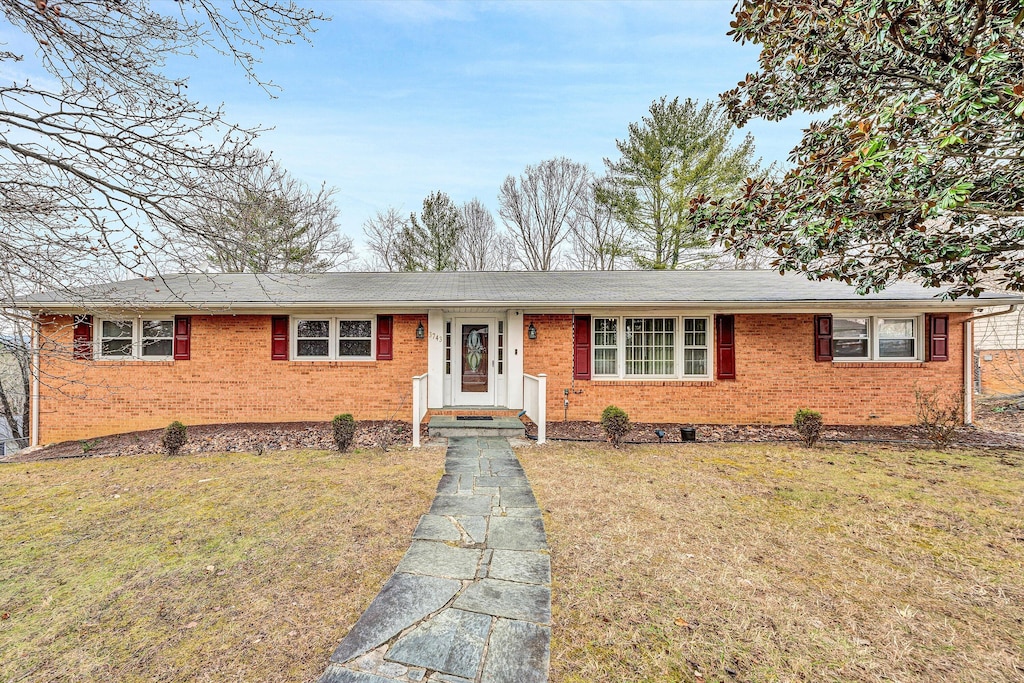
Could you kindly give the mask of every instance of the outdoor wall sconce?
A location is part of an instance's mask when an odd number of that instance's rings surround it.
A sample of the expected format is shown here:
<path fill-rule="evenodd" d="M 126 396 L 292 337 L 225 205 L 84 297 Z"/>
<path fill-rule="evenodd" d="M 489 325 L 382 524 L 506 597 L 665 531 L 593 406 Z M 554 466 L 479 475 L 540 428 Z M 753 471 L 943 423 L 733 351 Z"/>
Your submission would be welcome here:
<path fill-rule="evenodd" d="M 425 335 L 425 330 L 422 321 L 420 321 L 416 331 L 416 339 L 424 339 Z"/>
<path fill-rule="evenodd" d="M 533 322 L 531 322 L 528 329 L 528 338 L 534 341 L 537 337 L 537 331 L 535 326 Z"/>

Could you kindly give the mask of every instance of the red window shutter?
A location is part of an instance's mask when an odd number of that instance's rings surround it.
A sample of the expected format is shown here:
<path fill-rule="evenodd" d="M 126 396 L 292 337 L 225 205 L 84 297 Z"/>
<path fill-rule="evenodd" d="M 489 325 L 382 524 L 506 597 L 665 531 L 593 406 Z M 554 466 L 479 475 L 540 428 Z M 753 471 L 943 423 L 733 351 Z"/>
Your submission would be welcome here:
<path fill-rule="evenodd" d="M 826 315 L 816 315 L 814 319 L 815 329 L 815 360 L 820 362 L 833 360 L 832 349 L 832 314 Z"/>
<path fill-rule="evenodd" d="M 271 318 L 272 326 L 272 360 L 288 360 L 289 356 L 289 318 L 286 316 L 275 316 Z"/>
<path fill-rule="evenodd" d="M 376 341 L 377 347 L 376 356 L 377 360 L 393 360 L 393 316 L 377 315 L 377 336 Z"/>
<path fill-rule="evenodd" d="M 929 361 L 949 361 L 949 320 L 948 315 L 942 314 L 930 314 L 926 316 L 928 336 L 927 348 Z"/>
<path fill-rule="evenodd" d="M 78 360 L 91 360 L 93 357 L 93 345 L 92 341 L 93 319 L 92 315 L 74 316 L 73 331 L 73 359 Z"/>
<path fill-rule="evenodd" d="M 591 316 L 574 316 L 574 379 L 591 380 Z"/>
<path fill-rule="evenodd" d="M 173 356 L 174 360 L 190 360 L 190 340 L 191 320 L 191 316 L 175 316 L 174 321 L 174 327 Z"/>
<path fill-rule="evenodd" d="M 736 379 L 734 317 L 733 315 L 716 315 L 715 319 L 716 327 L 716 367 L 718 379 Z"/>

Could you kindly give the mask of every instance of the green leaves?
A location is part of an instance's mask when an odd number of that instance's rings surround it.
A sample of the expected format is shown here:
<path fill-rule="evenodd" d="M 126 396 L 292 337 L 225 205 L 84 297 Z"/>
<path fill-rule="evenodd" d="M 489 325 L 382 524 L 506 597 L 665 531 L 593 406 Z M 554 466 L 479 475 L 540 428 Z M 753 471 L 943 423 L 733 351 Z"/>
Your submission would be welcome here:
<path fill-rule="evenodd" d="M 762 178 L 737 201 L 703 196 L 694 201 L 690 215 L 696 228 L 710 231 L 714 239 L 736 250 L 766 249 L 777 252 L 776 267 L 849 282 L 867 292 L 909 275 L 935 286 L 949 286 L 951 296 L 975 294 L 987 285 L 1024 291 L 1024 38 L 1020 27 L 1024 12 L 1018 3 L 976 3 L 970 0 L 949 0 L 909 4 L 892 0 L 859 0 L 853 3 L 808 3 L 804 0 L 776 0 L 748 5 L 735 21 L 735 37 L 760 45 L 760 70 L 721 96 L 732 120 L 739 125 L 754 116 L 776 121 L 795 110 L 828 112 L 828 117 L 811 124 L 789 158 L 794 165 L 787 173 Z"/>
<path fill-rule="evenodd" d="M 597 197 L 627 226 L 630 242 L 630 255 L 639 267 L 651 269 L 674 269 L 686 262 L 688 253 L 707 245 L 707 231 L 695 229 L 688 214 L 689 202 L 700 195 L 732 196 L 745 178 L 757 172 L 758 163 L 754 158 L 753 140 L 749 135 L 736 145 L 732 140 L 734 129 L 721 108 L 709 102 L 663 98 L 652 103 L 648 115 L 639 123 L 630 124 L 628 138 L 616 142 L 621 157 L 615 161 L 605 160 L 608 171 L 608 185 Z"/>

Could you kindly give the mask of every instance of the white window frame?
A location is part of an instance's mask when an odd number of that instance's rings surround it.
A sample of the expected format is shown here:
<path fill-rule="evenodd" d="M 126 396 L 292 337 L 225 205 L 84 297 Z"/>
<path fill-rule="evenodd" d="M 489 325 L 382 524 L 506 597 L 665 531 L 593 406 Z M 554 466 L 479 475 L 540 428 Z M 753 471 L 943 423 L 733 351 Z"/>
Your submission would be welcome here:
<path fill-rule="evenodd" d="M 922 362 L 924 346 L 924 316 L 919 314 L 891 313 L 874 314 L 856 313 L 845 313 L 841 314 L 833 314 L 833 319 L 843 319 L 862 318 L 867 319 L 868 341 L 868 357 L 839 357 L 833 356 L 833 363 L 862 363 L 866 362 L 877 363 Z M 914 337 L 915 355 L 911 357 L 882 357 L 879 352 L 880 344 L 879 328 L 883 320 L 912 320 L 914 327 Z"/>
<path fill-rule="evenodd" d="M 174 316 L 148 316 L 124 317 L 113 316 L 104 318 L 98 318 L 94 321 L 93 336 L 93 357 L 99 360 L 110 361 L 141 361 L 145 362 L 156 361 L 160 362 L 173 360 L 174 346 Z M 171 343 L 171 354 L 155 356 L 142 354 L 143 343 L 142 334 L 143 321 L 170 322 L 172 326 Z M 131 322 L 132 326 L 131 345 L 131 355 L 103 355 L 103 322 Z"/>
<path fill-rule="evenodd" d="M 590 336 L 590 361 L 592 369 L 596 369 L 596 325 L 592 322 L 597 319 L 616 319 L 616 374 L 599 374 L 592 371 L 592 379 L 599 381 L 641 381 L 658 380 L 709 381 L 714 375 L 713 362 L 714 334 L 713 315 L 707 314 L 672 315 L 651 311 L 621 314 L 592 314 Z M 625 319 L 657 318 L 674 320 L 673 362 L 674 370 L 673 374 L 641 375 L 625 374 Z M 684 375 L 684 352 L 685 348 L 703 348 L 706 352 L 705 375 Z M 686 347 L 684 329 L 686 319 L 701 319 L 705 321 L 706 329 L 706 346 L 702 347 L 694 346 Z"/>
<path fill-rule="evenodd" d="M 375 344 L 377 337 L 377 316 L 360 314 L 352 315 L 311 315 L 295 316 L 290 317 L 289 342 L 291 361 L 316 362 L 330 361 L 359 362 L 376 361 Z M 298 356 L 298 338 L 297 329 L 300 322 L 310 320 L 327 320 L 329 329 L 328 344 L 328 356 Z M 350 321 L 370 322 L 370 354 L 366 356 L 341 356 L 338 351 L 340 338 L 339 321 Z"/>

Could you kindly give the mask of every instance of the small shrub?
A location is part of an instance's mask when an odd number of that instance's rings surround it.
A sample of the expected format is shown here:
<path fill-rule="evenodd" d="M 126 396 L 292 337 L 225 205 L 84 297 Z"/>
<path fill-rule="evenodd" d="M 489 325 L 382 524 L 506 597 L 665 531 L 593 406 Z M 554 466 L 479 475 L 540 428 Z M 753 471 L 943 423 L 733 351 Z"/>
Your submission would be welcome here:
<path fill-rule="evenodd" d="M 943 448 L 952 444 L 956 439 L 958 429 L 963 426 L 963 409 L 964 395 L 962 390 L 949 394 L 945 394 L 938 389 L 927 391 L 916 389 L 915 395 L 917 423 L 923 430 L 926 438 L 938 447 Z"/>
<path fill-rule="evenodd" d="M 172 456 L 177 454 L 187 441 L 187 427 L 179 421 L 173 421 L 167 428 L 162 439 L 162 445 L 165 453 Z"/>
<path fill-rule="evenodd" d="M 355 433 L 356 426 L 356 422 L 351 414 L 342 414 L 334 417 L 332 422 L 333 434 L 336 447 L 339 452 L 344 452 L 350 447 Z"/>
<path fill-rule="evenodd" d="M 608 406 L 603 411 L 601 417 L 601 424 L 604 431 L 615 447 L 618 448 L 630 430 L 631 426 L 627 413 L 621 409 L 615 406 Z"/>
<path fill-rule="evenodd" d="M 807 447 L 813 447 L 820 437 L 823 429 L 823 419 L 821 413 L 810 409 L 801 408 L 796 413 L 794 419 L 794 427 L 804 442 Z"/>
<path fill-rule="evenodd" d="M 99 441 L 98 439 L 94 440 L 82 440 L 79 442 L 81 446 L 83 454 L 87 454 L 91 451 L 98 445 Z"/>

